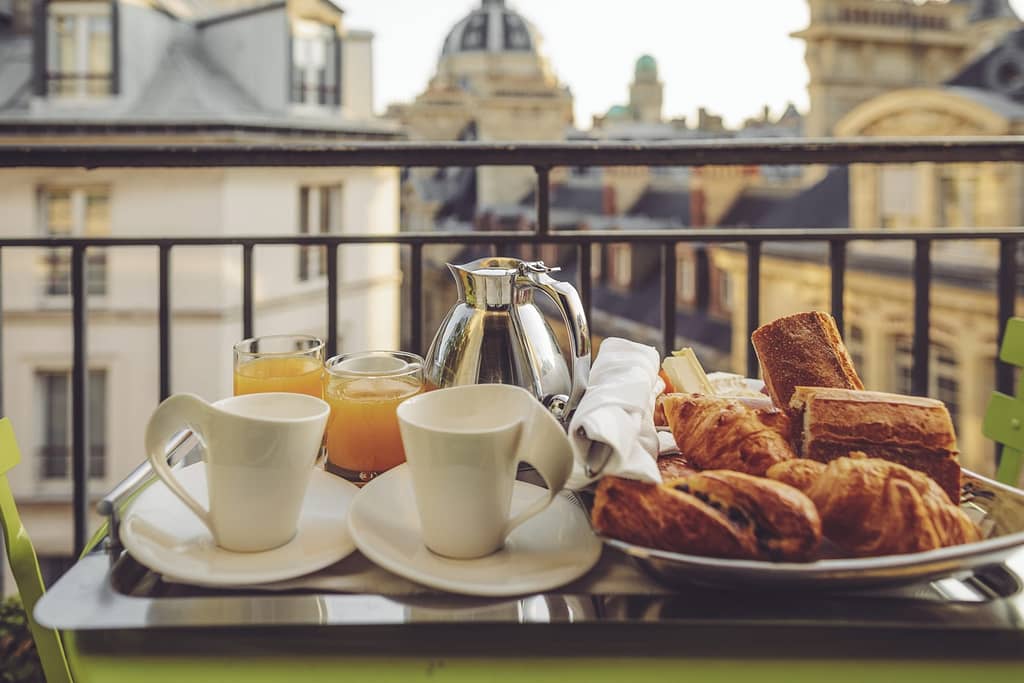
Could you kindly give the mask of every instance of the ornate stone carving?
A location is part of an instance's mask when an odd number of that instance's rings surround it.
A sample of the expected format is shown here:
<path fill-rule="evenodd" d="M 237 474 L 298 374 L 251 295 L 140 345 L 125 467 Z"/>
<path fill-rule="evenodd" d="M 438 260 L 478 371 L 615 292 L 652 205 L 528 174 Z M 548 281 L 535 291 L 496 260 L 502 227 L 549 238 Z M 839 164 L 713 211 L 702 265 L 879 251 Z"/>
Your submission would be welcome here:
<path fill-rule="evenodd" d="M 912 109 L 908 108 L 877 120 L 863 129 L 861 134 L 869 136 L 882 136 L 933 135 L 938 136 L 961 135 L 982 135 L 985 131 L 975 123 L 963 117 L 949 112 L 932 109 Z"/>

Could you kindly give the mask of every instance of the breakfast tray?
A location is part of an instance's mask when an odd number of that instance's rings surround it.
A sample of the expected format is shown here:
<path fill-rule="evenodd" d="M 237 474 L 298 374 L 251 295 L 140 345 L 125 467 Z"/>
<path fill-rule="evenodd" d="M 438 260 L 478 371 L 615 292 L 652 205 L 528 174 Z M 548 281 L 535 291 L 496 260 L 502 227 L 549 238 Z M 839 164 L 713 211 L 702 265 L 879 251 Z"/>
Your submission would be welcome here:
<path fill-rule="evenodd" d="M 881 585 L 876 580 L 868 591 L 855 581 L 833 581 L 826 592 L 808 589 L 822 582 L 811 579 L 775 581 L 771 590 L 760 590 L 757 571 L 716 561 L 693 572 L 681 563 L 694 563 L 693 558 L 663 557 L 609 541 L 597 566 L 586 576 L 554 592 L 508 599 L 479 599 L 443 593 L 409 583 L 373 566 L 358 553 L 315 575 L 283 584 L 237 589 L 214 589 L 172 582 L 140 565 L 121 547 L 118 536 L 120 510 L 151 478 L 142 466 L 99 503 L 100 511 L 110 517 L 110 534 L 99 547 L 76 563 L 46 594 L 35 610 L 41 624 L 61 630 L 126 630 L 177 627 L 366 626 L 450 623 L 556 624 L 617 623 L 778 626 L 808 628 L 899 629 L 944 629 L 1024 633 L 1024 550 L 1012 550 L 1024 528 L 1024 498 L 1019 491 L 968 474 L 968 489 L 974 493 L 970 504 L 982 509 L 994 528 L 1017 525 L 1009 535 L 996 536 L 990 550 L 968 562 L 932 562 L 925 577 L 911 584 Z M 168 459 L 184 465 L 199 459 L 198 443 L 185 432 L 169 445 Z M 338 576 L 358 579 L 346 585 L 338 584 Z M 731 589 L 720 587 L 727 576 Z M 701 579 L 718 586 L 694 584 Z"/>

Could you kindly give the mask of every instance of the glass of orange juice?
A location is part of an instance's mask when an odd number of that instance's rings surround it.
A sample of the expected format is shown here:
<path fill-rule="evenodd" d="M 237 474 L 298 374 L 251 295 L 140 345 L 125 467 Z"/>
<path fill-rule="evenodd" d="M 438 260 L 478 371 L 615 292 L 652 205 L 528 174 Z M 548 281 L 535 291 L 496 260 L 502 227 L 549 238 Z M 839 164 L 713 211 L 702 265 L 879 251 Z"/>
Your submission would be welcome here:
<path fill-rule="evenodd" d="M 328 470 L 356 482 L 366 482 L 381 473 L 404 462 L 405 458 L 396 413 L 397 404 L 423 391 L 423 359 L 416 354 L 393 351 L 368 351 L 338 355 L 325 363 L 326 375 L 324 398 L 332 407 L 327 429 Z"/>
<path fill-rule="evenodd" d="M 267 392 L 282 392 L 301 393 L 323 398 L 323 374 L 324 342 L 316 337 L 304 335 L 270 335 L 243 340 L 234 346 L 234 395 Z"/>

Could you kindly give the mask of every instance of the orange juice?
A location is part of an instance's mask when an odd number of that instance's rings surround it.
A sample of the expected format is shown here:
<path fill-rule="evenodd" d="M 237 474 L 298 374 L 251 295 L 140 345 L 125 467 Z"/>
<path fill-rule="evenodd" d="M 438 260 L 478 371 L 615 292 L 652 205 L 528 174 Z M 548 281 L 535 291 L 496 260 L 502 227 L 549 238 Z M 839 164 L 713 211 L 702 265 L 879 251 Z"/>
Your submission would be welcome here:
<path fill-rule="evenodd" d="M 327 429 L 328 458 L 332 464 L 345 470 L 372 475 L 389 469 L 406 461 L 395 410 L 400 402 L 420 392 L 421 388 L 418 378 L 400 378 L 378 377 L 346 380 L 330 379 L 324 396 L 331 407 L 331 414 Z"/>
<path fill-rule="evenodd" d="M 234 395 L 266 392 L 283 392 L 300 393 L 322 398 L 323 394 L 322 365 L 318 359 L 310 357 L 285 357 L 281 358 L 259 358 L 238 364 L 234 371 Z"/>

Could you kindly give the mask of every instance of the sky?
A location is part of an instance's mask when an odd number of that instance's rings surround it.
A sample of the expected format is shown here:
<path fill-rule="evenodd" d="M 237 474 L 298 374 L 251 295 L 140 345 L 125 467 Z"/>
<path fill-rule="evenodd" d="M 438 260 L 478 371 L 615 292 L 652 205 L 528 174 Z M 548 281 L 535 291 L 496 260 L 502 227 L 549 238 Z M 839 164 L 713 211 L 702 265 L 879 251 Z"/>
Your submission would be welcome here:
<path fill-rule="evenodd" d="M 559 79 L 573 91 L 577 127 L 590 128 L 591 117 L 628 100 L 628 88 L 636 58 L 647 53 L 656 58 L 664 88 L 664 117 L 686 116 L 692 122 L 699 105 L 724 116 L 726 124 L 735 127 L 767 105 L 778 115 L 790 101 L 806 112 L 807 100 L 803 42 L 788 35 L 808 25 L 807 0 L 509 0 L 505 3 L 536 25 L 544 40 L 542 48 Z M 348 28 L 374 31 L 374 107 L 381 113 L 390 102 L 410 101 L 425 88 L 434 70 L 444 38 L 453 25 L 479 4 L 481 0 L 340 0 Z M 1010 0 L 1018 14 L 1024 16 L 1024 0 Z"/>

